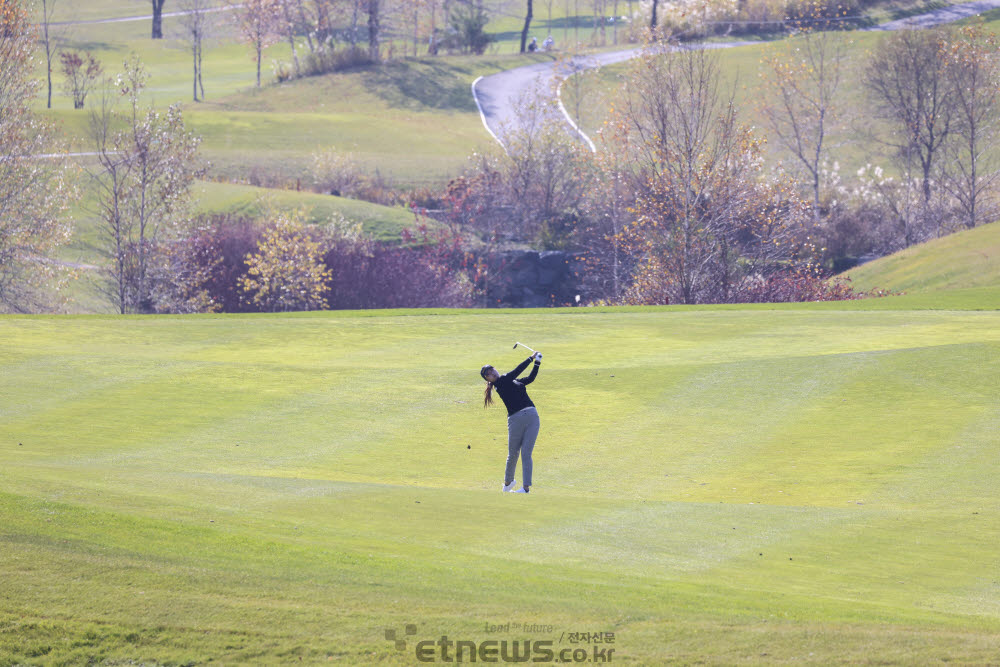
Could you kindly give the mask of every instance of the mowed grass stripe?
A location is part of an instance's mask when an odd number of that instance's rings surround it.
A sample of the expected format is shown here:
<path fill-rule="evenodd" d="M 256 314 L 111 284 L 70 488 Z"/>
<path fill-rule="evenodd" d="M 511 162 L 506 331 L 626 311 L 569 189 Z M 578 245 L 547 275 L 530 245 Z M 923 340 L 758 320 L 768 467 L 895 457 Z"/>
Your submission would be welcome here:
<path fill-rule="evenodd" d="M 996 312 L 854 311 L 845 303 L 840 311 L 746 309 L 381 313 L 145 318 L 3 318 L 1 364 L 17 384 L 0 389 L 0 539 L 9 559 L 0 559 L 0 656 L 24 663 L 30 650 L 60 661 L 95 654 L 103 659 L 269 661 L 284 659 L 409 662 L 381 637 L 384 629 L 416 621 L 430 635 L 488 639 L 483 622 L 511 618 L 619 632 L 622 660 L 655 665 L 671 659 L 859 661 L 873 652 L 904 662 L 936 656 L 974 663 L 995 647 L 1000 617 L 994 549 L 1000 531 L 989 481 L 995 477 L 996 377 L 1000 330 Z M 533 494 L 519 499 L 496 492 L 505 454 L 504 412 L 482 410 L 478 367 L 488 361 L 505 370 L 524 357 L 510 348 L 515 337 L 546 352 L 542 371 L 531 391 L 542 416 Z M 196 628 L 217 630 L 193 640 Z"/>
<path fill-rule="evenodd" d="M 279 585 L 283 582 L 322 586 L 361 584 L 406 586 L 410 591 L 393 591 L 402 596 L 425 593 L 436 599 L 452 594 L 433 579 L 446 570 L 448 579 L 459 585 L 474 585 L 481 568 L 460 569 L 477 561 L 500 573 L 520 567 L 519 581 L 529 582 L 550 569 L 561 570 L 542 586 L 552 594 L 577 598 L 570 589 L 559 590 L 561 581 L 569 585 L 578 576 L 596 590 L 616 586 L 606 575 L 609 567 L 626 582 L 653 586 L 655 580 L 683 580 L 682 571 L 636 573 L 605 561 L 584 560 L 576 564 L 545 562 L 529 550 L 514 559 L 502 545 L 491 555 L 476 549 L 457 548 L 454 533 L 425 534 L 425 544 L 407 539 L 419 535 L 411 519 L 417 513 L 450 509 L 459 521 L 476 510 L 466 505 L 464 512 L 458 494 L 445 492 L 438 502 L 427 491 L 396 490 L 396 496 L 419 497 L 435 506 L 427 508 L 389 508 L 387 503 L 372 503 L 369 518 L 374 529 L 389 524 L 398 534 L 348 534 L 345 528 L 333 543 L 311 526 L 284 523 L 266 525 L 258 518 L 220 516 L 212 526 L 194 516 L 155 518 L 80 508 L 57 502 L 19 499 L 4 493 L 3 506 L 8 511 L 6 541 L 43 544 L 69 555 L 81 550 L 81 555 L 112 567 L 116 557 L 135 560 L 132 565 L 140 569 L 164 567 L 190 570 L 198 580 L 215 572 L 244 583 Z M 736 508 L 726 507 L 720 512 L 711 507 L 692 504 L 669 504 L 665 513 L 701 524 L 700 536 L 707 541 L 722 541 L 708 526 L 733 522 L 750 531 L 758 530 L 768 515 L 781 514 L 792 525 L 806 512 L 789 508 L 746 508 L 740 517 Z M 789 547 L 786 534 L 784 544 L 765 534 L 767 556 L 756 561 L 766 577 L 772 577 L 776 567 L 786 579 L 800 566 L 783 557 Z M 693 578 L 704 591 L 680 583 L 675 594 L 713 597 L 723 591 L 735 596 L 732 579 L 707 581 Z M 851 616 L 850 606 L 865 607 L 865 602 L 848 595 L 819 593 L 818 599 L 847 602 L 839 613 Z M 753 589 L 769 595 L 785 594 L 785 582 L 760 578 Z M 792 532 L 829 534 L 829 524 L 807 521 Z M 873 563 L 908 562 L 899 549 L 876 554 Z M 513 596 L 515 591 L 501 592 L 501 577 L 479 582 L 502 596 Z M 810 539 L 808 550 L 792 551 L 805 562 L 817 547 Z M 110 567 L 100 574 L 109 578 L 129 576 Z M 872 526 L 871 518 L 860 515 L 853 526 Z M 662 545 L 646 545 L 650 553 L 663 556 Z M 748 604 L 744 612 L 755 613 L 768 605 Z M 652 611 L 663 606 L 663 601 L 650 600 L 645 604 Z M 885 613 L 908 615 L 907 611 L 886 606 Z M 483 504 L 502 515 L 501 502 Z M 586 599 L 565 600 L 570 605 L 588 605 Z M 676 549 L 689 548 L 681 538 L 675 538 Z M 448 553 L 447 562 L 428 563 Z M 617 603 L 617 594 L 607 600 L 607 607 Z M 948 533 L 955 536 L 962 526 L 955 525 Z M 538 591 L 525 594 L 527 598 L 542 597 Z M 719 558 L 710 558 L 709 565 L 718 565 Z M 535 572 L 523 565 L 534 561 Z M 942 517 L 935 517 L 934 526 L 940 526 Z M 744 534 L 739 539 L 754 542 Z"/>
<path fill-rule="evenodd" d="M 225 637 L 251 624 L 261 623 L 247 639 L 256 648 L 294 645 L 308 634 L 313 647 L 343 640 L 358 646 L 357 635 L 377 634 L 378 623 L 405 622 L 407 612 L 430 616 L 434 626 L 476 636 L 479 623 L 460 622 L 445 613 L 457 603 L 473 613 L 496 614 L 475 601 L 481 595 L 518 606 L 518 611 L 572 623 L 613 623 L 622 638 L 634 618 L 671 617 L 651 645 L 675 649 L 668 639 L 678 626 L 709 625 L 704 621 L 725 608 L 725 625 L 738 635 L 747 631 L 747 624 L 771 621 L 790 625 L 818 614 L 828 618 L 816 647 L 825 658 L 835 654 L 826 642 L 840 639 L 853 623 L 877 621 L 885 634 L 885 623 L 907 622 L 930 626 L 931 634 L 962 628 L 970 645 L 984 640 L 969 631 L 979 624 L 974 618 L 882 605 L 841 590 L 841 600 L 787 590 L 788 571 L 782 572 L 783 591 L 773 591 L 775 557 L 769 560 L 768 584 L 754 590 L 730 579 L 727 586 L 714 577 L 694 582 L 659 581 L 646 576 L 639 581 L 612 565 L 613 578 L 606 572 L 579 570 L 568 565 L 532 564 L 480 555 L 470 559 L 453 550 L 438 549 L 426 560 L 419 549 L 408 545 L 405 555 L 393 553 L 391 544 L 338 545 L 335 555 L 325 552 L 321 544 L 284 545 L 257 529 L 253 541 L 202 534 L 226 528 L 194 529 L 203 539 L 193 543 L 183 535 L 192 531 L 181 526 L 160 536 L 150 536 L 149 528 L 126 522 L 127 533 L 138 533 L 143 550 L 122 557 L 99 543 L 123 528 L 117 519 L 98 523 L 98 544 L 60 538 L 34 553 L 27 571 L 38 576 L 38 582 L 51 581 L 49 566 L 71 581 L 66 589 L 44 584 L 29 590 L 39 616 L 51 618 L 80 612 L 65 605 L 77 596 L 106 622 L 138 627 L 144 639 L 166 634 L 167 643 L 181 635 L 192 619 Z M 321 611 L 334 600 L 340 608 L 386 609 L 380 619 L 357 614 L 324 627 Z M 187 566 L 166 564 L 146 552 L 159 539 L 162 553 L 187 553 Z M 225 548 L 233 567 L 222 566 L 204 551 Z M 135 589 L 135 600 L 114 595 L 113 590 Z M 490 571 L 487 579 L 470 580 L 468 572 Z M 439 561 L 447 553 L 447 567 L 425 566 L 425 562 Z M 773 645 L 772 634 L 761 635 L 760 646 Z M 544 601 L 535 594 L 541 587 L 547 592 Z M 886 634 L 893 650 L 898 637 Z M 649 662 L 657 652 L 641 651 Z M 847 653 L 858 653 L 858 646 L 848 646 Z M 11 587 L 16 594 L 25 580 Z M 87 585 L 100 587 L 96 595 Z M 218 645 L 201 649 L 219 651 Z"/>

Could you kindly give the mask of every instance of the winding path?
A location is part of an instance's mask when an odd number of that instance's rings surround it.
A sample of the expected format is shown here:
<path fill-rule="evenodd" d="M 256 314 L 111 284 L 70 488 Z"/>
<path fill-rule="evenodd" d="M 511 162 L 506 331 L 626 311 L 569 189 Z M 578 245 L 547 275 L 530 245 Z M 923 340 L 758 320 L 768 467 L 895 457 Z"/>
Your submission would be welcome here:
<path fill-rule="evenodd" d="M 142 21 L 152 21 L 153 15 L 142 15 L 140 16 L 134 16 L 114 18 L 50 22 L 49 25 L 54 27 L 65 26 L 106 24 Z M 162 13 L 161 18 L 171 18 L 194 14 L 196 11 L 200 11 L 204 13 L 214 13 L 230 11 L 234 9 L 242 8 L 243 4 L 236 4 L 199 10 L 182 10 Z"/>
<path fill-rule="evenodd" d="M 505 129 L 517 126 L 521 101 L 530 99 L 533 92 L 540 90 L 552 90 L 560 109 L 572 132 L 595 151 L 594 143 L 574 122 L 563 106 L 558 92 L 563 80 L 580 71 L 627 61 L 640 55 L 643 48 L 638 48 L 573 57 L 568 64 L 555 62 L 537 63 L 478 78 L 472 85 L 472 94 L 487 132 L 503 147 L 501 138 Z M 889 31 L 918 28 L 927 28 L 960 20 L 1000 6 L 1000 0 L 977 0 L 932 11 L 864 29 L 868 31 Z M 729 48 L 761 43 L 741 41 L 695 45 L 688 48 Z"/>

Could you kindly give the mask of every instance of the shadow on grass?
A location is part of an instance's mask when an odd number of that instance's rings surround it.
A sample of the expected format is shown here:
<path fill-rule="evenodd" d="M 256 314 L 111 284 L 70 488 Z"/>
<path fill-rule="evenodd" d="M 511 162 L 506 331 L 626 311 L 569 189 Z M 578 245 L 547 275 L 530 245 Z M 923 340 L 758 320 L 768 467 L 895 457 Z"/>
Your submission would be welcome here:
<path fill-rule="evenodd" d="M 898 20 L 923 14 L 950 6 L 949 3 L 939 0 L 933 0 L 933 1 L 902 8 L 891 8 L 889 12 L 890 20 Z"/>
<path fill-rule="evenodd" d="M 66 43 L 70 50 L 97 52 L 124 52 L 127 50 L 122 44 L 118 44 L 101 41 L 73 41 L 72 39 Z"/>
<path fill-rule="evenodd" d="M 469 112 L 476 112 L 476 107 L 470 91 L 470 85 L 460 73 L 446 64 L 419 60 L 417 61 L 390 62 L 370 69 L 372 85 L 371 90 L 393 107 L 417 110 L 423 108 Z"/>

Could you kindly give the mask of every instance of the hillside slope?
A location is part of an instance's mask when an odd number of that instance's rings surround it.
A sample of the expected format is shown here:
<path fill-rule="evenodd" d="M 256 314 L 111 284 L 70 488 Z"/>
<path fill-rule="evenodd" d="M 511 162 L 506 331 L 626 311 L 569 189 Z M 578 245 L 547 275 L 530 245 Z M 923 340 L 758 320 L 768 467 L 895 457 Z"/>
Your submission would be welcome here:
<path fill-rule="evenodd" d="M 851 269 L 843 274 L 851 279 L 855 286 L 863 290 L 881 288 L 897 292 L 916 293 L 957 290 L 975 290 L 985 297 L 991 294 L 1000 295 L 1000 223 L 993 223 L 930 241 Z"/>

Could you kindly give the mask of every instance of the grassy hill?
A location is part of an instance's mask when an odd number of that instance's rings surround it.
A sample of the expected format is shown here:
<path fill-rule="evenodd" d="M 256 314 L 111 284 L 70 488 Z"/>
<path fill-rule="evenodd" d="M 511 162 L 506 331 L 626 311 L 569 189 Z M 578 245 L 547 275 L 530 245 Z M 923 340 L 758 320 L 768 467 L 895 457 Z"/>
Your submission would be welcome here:
<path fill-rule="evenodd" d="M 252 87 L 221 94 L 210 91 L 206 103 L 184 103 L 185 120 L 190 130 L 202 137 L 201 153 L 212 163 L 211 175 L 244 181 L 251 175 L 268 177 L 272 182 L 312 184 L 310 169 L 313 153 L 331 148 L 352 154 L 362 169 L 370 174 L 376 170 L 400 187 L 440 187 L 461 170 L 470 154 L 492 141 L 483 126 L 469 87 L 478 76 L 544 58 L 541 54 L 524 61 L 510 57 L 431 59 L 412 60 L 267 86 L 259 90 Z M 74 151 L 91 151 L 86 111 L 66 109 L 67 101 L 57 98 L 53 110 L 45 113 L 60 124 Z M 171 76 L 177 76 L 176 64 L 162 71 L 156 55 L 147 46 L 152 84 L 171 83 L 166 91 L 153 90 L 148 98 L 160 105 L 189 99 L 188 81 L 171 82 Z"/>
<path fill-rule="evenodd" d="M 873 138 L 885 130 L 882 122 L 873 116 L 863 83 L 863 69 L 871 53 L 887 33 L 854 30 L 844 33 L 848 44 L 844 53 L 843 72 L 828 122 L 825 146 L 828 151 L 827 170 L 839 172 L 840 178 L 847 184 L 858 169 L 868 164 L 880 165 L 888 175 L 896 175 L 896 168 L 890 159 L 890 149 Z M 787 53 L 788 43 L 783 38 L 716 51 L 724 96 L 731 93 L 740 119 L 755 128 L 758 135 L 768 139 L 763 148 L 765 158 L 773 165 L 779 164 L 793 173 L 800 169 L 797 159 L 768 131 L 763 112 L 766 90 L 762 77 L 766 72 L 762 59 Z M 617 102 L 623 79 L 635 64 L 626 61 L 571 77 L 563 87 L 561 96 L 568 113 L 588 135 L 595 139 L 606 129 L 613 103 Z M 888 3 L 870 13 L 872 18 L 881 21 L 939 8 L 949 3 Z M 1000 9 L 983 13 L 981 17 L 988 32 L 1000 35 Z M 723 41 L 753 41 L 752 38 L 734 37 Z"/>
<path fill-rule="evenodd" d="M 844 273 L 860 288 L 867 290 L 879 287 L 905 293 L 936 292 L 944 290 L 977 289 L 992 290 L 1000 301 L 1000 223 L 993 223 L 914 246 L 903 251 L 854 268 Z"/>
<path fill-rule="evenodd" d="M 1000 502 L 995 492 L 1000 311 L 897 311 L 901 298 L 866 302 L 766 308 L 573 309 L 534 311 L 409 311 L 261 316 L 0 318 L 0 470 L 0 664 L 244 662 L 323 662 L 413 664 L 416 640 L 551 640 L 553 649 L 594 647 L 570 643 L 569 632 L 615 632 L 615 663 L 989 663 L 1000 651 Z M 499 494 L 505 451 L 505 414 L 482 409 L 478 368 L 487 361 L 507 370 L 522 358 L 509 347 L 518 338 L 545 351 L 545 365 L 531 392 L 542 416 L 531 495 Z M 404 653 L 384 638 L 388 628 L 409 640 Z"/>
<path fill-rule="evenodd" d="M 266 223 L 266 213 L 268 209 L 305 211 L 307 224 L 323 224 L 338 216 L 362 225 L 364 232 L 379 240 L 392 242 L 398 240 L 403 229 L 414 227 L 417 222 L 413 213 L 403 206 L 389 207 L 358 200 L 314 193 L 199 180 L 193 189 L 197 215 L 230 214 Z M 85 187 L 85 195 L 71 210 L 74 221 L 74 233 L 71 242 L 60 248 L 56 257 L 60 261 L 82 266 L 79 279 L 71 281 L 63 295 L 68 302 L 64 308 L 70 313 L 114 313 L 110 300 L 104 295 L 100 276 L 92 267 L 103 266 L 106 261 L 107 238 L 102 235 L 100 220 L 95 216 L 96 204 L 92 188 Z M 432 225 L 437 224 L 424 218 L 422 222 Z M 84 186 L 90 182 L 84 177 Z"/>
<path fill-rule="evenodd" d="M 254 65 L 246 49 L 223 30 L 206 45 L 204 74 L 207 102 L 190 103 L 190 61 L 177 31 L 177 18 L 166 18 L 164 40 L 151 41 L 148 21 L 86 24 L 55 28 L 62 48 L 88 50 L 104 63 L 106 73 L 115 74 L 129 53 L 139 53 L 150 75 L 147 102 L 162 108 L 171 103 L 183 102 L 187 127 L 202 138 L 201 155 L 210 165 L 209 179 L 195 189 L 196 208 L 200 212 L 236 212 L 253 216 L 260 212 L 259 200 L 266 197 L 283 207 L 306 207 L 314 221 L 323 221 L 335 212 L 365 224 L 366 231 L 382 239 L 398 238 L 400 229 L 413 223 L 412 215 L 406 210 L 288 189 L 298 186 L 306 190 L 313 186 L 311 167 L 314 153 L 332 148 L 352 155 L 361 172 L 380 175 L 391 188 L 439 188 L 461 171 L 469 155 L 492 140 L 484 129 L 470 91 L 470 83 L 481 75 L 546 58 L 540 54 L 524 58 L 500 56 L 400 60 L 332 75 L 254 88 Z M 88 265 L 101 263 L 91 181 L 81 172 L 77 176 L 83 195 L 72 209 L 76 229 L 71 243 L 59 251 L 58 260 Z M 45 110 L 44 94 L 39 95 L 36 106 L 41 114 L 57 123 L 73 152 L 94 150 L 88 135 L 88 109 L 76 110 L 60 88 L 61 75 L 57 73 L 53 109 Z M 65 0 L 57 5 L 56 21 L 139 16 L 150 11 L 148 3 L 132 2 L 126 6 L 106 0 L 90 4 Z M 100 311 L 105 307 L 85 280 L 72 286 L 73 310 Z M 264 59 L 288 58 L 287 45 L 272 46 Z M 261 182 L 278 187 L 266 190 L 238 183 Z"/>
<path fill-rule="evenodd" d="M 441 187 L 460 171 L 471 153 L 492 140 L 484 130 L 469 88 L 474 78 L 545 57 L 540 55 L 524 59 L 496 54 L 481 58 L 457 57 L 401 60 L 333 75 L 254 88 L 254 65 L 245 46 L 234 42 L 233 29 L 221 13 L 219 27 L 204 48 L 205 103 L 191 103 L 191 59 L 180 36 L 177 17 L 164 19 L 165 40 L 150 40 L 148 20 L 54 27 L 60 48 L 91 51 L 103 64 L 107 74 L 115 74 L 131 52 L 140 55 L 149 73 L 148 101 L 162 108 L 171 103 L 183 102 L 186 125 L 203 139 L 201 156 L 210 163 L 209 178 L 237 183 L 260 182 L 284 188 L 312 187 L 311 163 L 316 152 L 333 148 L 352 155 L 362 172 L 379 174 L 390 186 L 401 188 Z M 282 206 L 306 206 L 315 220 L 323 220 L 334 211 L 365 224 L 366 230 L 383 239 L 398 238 L 399 229 L 412 223 L 412 215 L 403 209 L 380 207 L 362 202 L 278 189 L 268 191 L 243 185 L 207 182 L 197 187 L 196 206 L 200 212 L 259 212 L 259 198 L 268 196 Z M 72 208 L 76 225 L 73 242 L 59 251 L 58 260 L 90 265 L 100 263 L 99 241 L 89 178 L 79 175 L 83 198 Z M 62 75 L 56 71 L 53 109 L 45 110 L 44 90 L 35 103 L 40 114 L 58 123 L 71 151 L 90 152 L 87 110 L 75 110 L 60 87 Z M 150 13 L 149 2 L 128 2 L 63 0 L 56 5 L 55 21 L 135 17 Z M 85 310 L 102 309 L 102 304 L 83 283 L 74 285 L 72 297 Z M 264 59 L 265 85 L 271 80 L 270 61 L 290 58 L 287 45 L 279 44 L 268 49 Z M 43 76 L 44 58 L 37 61 L 39 79 Z"/>

